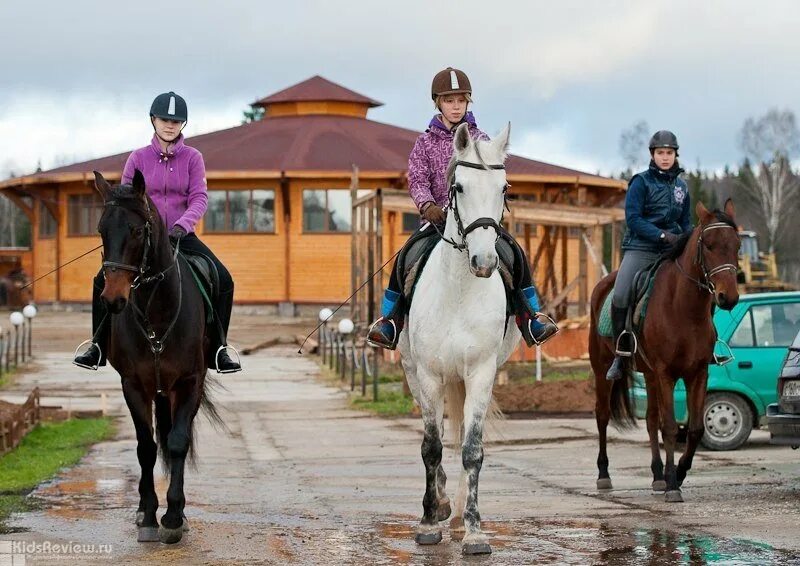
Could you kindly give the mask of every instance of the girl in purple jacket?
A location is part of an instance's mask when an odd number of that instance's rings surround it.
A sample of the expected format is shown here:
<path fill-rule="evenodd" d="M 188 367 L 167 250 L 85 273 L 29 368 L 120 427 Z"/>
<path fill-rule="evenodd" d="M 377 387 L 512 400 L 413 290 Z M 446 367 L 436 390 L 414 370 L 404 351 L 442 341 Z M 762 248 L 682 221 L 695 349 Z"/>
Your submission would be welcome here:
<path fill-rule="evenodd" d="M 445 210 L 448 204 L 449 189 L 447 185 L 446 170 L 453 153 L 453 141 L 456 128 L 462 123 L 467 123 L 471 137 L 478 140 L 489 140 L 488 136 L 478 128 L 473 114 L 467 110 L 471 97 L 471 84 L 463 71 L 449 67 L 435 75 L 432 84 L 432 97 L 438 113 L 431 120 L 426 131 L 419 136 L 409 157 L 408 180 L 410 194 L 426 223 L 406 242 L 403 252 L 418 241 L 439 234 L 428 224 L 443 225 L 447 216 Z M 514 306 L 518 325 L 528 346 L 543 343 L 557 332 L 558 328 L 550 319 L 542 316 L 543 322 L 539 320 L 541 313 L 528 262 L 524 252 L 508 232 L 503 231 L 497 245 L 506 248 L 499 256 L 506 257 L 511 254 L 518 259 L 514 263 Z M 371 344 L 389 349 L 395 349 L 406 316 L 396 261 L 382 303 L 382 315 L 370 328 L 367 339 Z"/>
<path fill-rule="evenodd" d="M 219 277 L 218 299 L 214 307 L 221 324 L 222 336 L 217 325 L 211 325 L 209 367 L 224 373 L 240 371 L 242 367 L 228 356 L 226 337 L 232 312 L 234 284 L 229 271 L 205 244 L 195 235 L 194 228 L 206 211 L 208 199 L 203 156 L 198 150 L 185 144 L 182 130 L 189 118 L 185 99 L 173 92 L 158 95 L 151 105 L 150 118 L 155 132 L 150 144 L 131 153 L 124 167 L 121 183 L 130 183 L 137 168 L 144 174 L 147 193 L 155 205 L 169 232 L 170 240 L 180 243 L 181 252 L 190 255 L 204 255 L 213 262 Z M 104 280 L 102 269 L 94 281 L 92 312 L 94 340 L 86 352 L 75 357 L 74 362 L 77 366 L 96 370 L 98 366 L 105 365 L 109 330 L 106 320 L 106 311 L 100 300 Z"/>

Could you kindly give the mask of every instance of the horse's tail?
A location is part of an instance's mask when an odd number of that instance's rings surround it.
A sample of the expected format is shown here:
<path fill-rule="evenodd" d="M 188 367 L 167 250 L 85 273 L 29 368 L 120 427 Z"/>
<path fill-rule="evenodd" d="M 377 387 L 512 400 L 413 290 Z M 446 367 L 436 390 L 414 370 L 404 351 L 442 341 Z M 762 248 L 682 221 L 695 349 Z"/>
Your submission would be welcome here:
<path fill-rule="evenodd" d="M 632 359 L 623 359 L 623 378 L 614 381 L 612 386 L 610 404 L 611 420 L 615 427 L 620 430 L 628 430 L 636 427 L 637 425 L 633 403 L 630 395 L 629 388 L 630 384 L 633 380 Z"/>
<path fill-rule="evenodd" d="M 215 403 L 212 396 L 211 391 L 218 389 L 224 389 L 224 387 L 216 377 L 208 372 L 204 378 L 203 387 L 200 400 L 200 409 L 205 416 L 215 429 L 224 431 L 225 433 L 230 434 L 230 430 L 223 420 Z M 196 451 L 195 447 L 196 443 L 195 427 L 196 419 L 193 419 L 190 434 L 190 440 L 189 451 L 187 455 L 187 462 L 191 465 L 193 469 L 196 467 Z"/>
<path fill-rule="evenodd" d="M 466 399 L 466 390 L 464 381 L 459 380 L 448 382 L 445 386 L 445 397 L 450 426 L 451 439 L 455 451 L 460 454 L 463 441 L 464 404 Z M 494 397 L 492 397 L 486 414 L 485 423 L 490 427 L 494 428 L 493 426 L 497 421 L 502 420 L 504 416 Z"/>
<path fill-rule="evenodd" d="M 160 394 L 156 394 L 154 402 L 155 406 L 156 437 L 160 454 L 161 454 L 164 472 L 168 472 L 171 467 L 171 459 L 168 447 L 168 436 L 172 428 L 172 421 L 170 401 L 168 396 Z"/>

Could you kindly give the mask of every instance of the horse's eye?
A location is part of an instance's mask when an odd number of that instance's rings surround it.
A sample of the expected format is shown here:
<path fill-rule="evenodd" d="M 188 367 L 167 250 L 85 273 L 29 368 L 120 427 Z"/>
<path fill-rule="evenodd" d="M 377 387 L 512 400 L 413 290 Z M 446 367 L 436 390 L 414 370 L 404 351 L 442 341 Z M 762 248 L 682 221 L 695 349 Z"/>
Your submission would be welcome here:
<path fill-rule="evenodd" d="M 454 183 L 453 185 L 453 189 L 457 192 L 459 193 L 463 193 L 463 186 L 459 183 Z"/>
<path fill-rule="evenodd" d="M 142 227 L 137 227 L 133 229 L 133 233 L 135 237 L 139 238 L 140 237 L 143 235 L 144 231 Z"/>
<path fill-rule="evenodd" d="M 503 185 L 503 193 L 507 193 L 511 185 L 507 183 Z"/>

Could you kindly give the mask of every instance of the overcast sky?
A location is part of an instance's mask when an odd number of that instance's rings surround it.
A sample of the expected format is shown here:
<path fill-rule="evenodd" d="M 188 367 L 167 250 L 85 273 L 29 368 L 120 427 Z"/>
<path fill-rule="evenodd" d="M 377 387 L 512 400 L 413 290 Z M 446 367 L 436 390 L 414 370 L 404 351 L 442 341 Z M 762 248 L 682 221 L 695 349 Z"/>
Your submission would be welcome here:
<path fill-rule="evenodd" d="M 513 153 L 592 172 L 615 173 L 624 166 L 619 149 L 620 131 L 643 119 L 653 129 L 672 129 L 680 137 L 683 165 L 713 169 L 741 161 L 736 135 L 744 120 L 778 106 L 800 113 L 800 75 L 795 67 L 800 51 L 800 2 L 688 1 L 643 2 L 406 0 L 391 3 L 372 0 L 272 2 L 250 0 L 150 2 L 0 0 L 0 176 L 32 171 L 39 160 L 44 168 L 127 150 L 147 144 L 151 134 L 147 113 L 154 94 L 173 89 L 188 99 L 190 115 L 188 136 L 239 124 L 242 110 L 256 99 L 317 74 L 386 103 L 370 113 L 370 118 L 422 131 L 433 112 L 428 92 L 433 73 L 449 65 L 464 69 L 472 80 L 478 124 L 491 135 L 511 120 Z"/>

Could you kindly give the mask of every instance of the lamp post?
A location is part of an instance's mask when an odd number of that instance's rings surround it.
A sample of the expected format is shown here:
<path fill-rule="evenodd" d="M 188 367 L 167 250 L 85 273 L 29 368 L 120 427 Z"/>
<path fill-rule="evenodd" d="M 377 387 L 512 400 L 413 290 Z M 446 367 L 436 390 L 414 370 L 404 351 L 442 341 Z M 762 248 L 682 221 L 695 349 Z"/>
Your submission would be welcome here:
<path fill-rule="evenodd" d="M 19 327 L 24 321 L 24 316 L 20 311 L 16 311 L 11 313 L 9 317 L 10 323 L 14 326 L 15 332 L 14 360 L 15 367 L 17 367 L 19 362 Z"/>
<path fill-rule="evenodd" d="M 344 380 L 346 371 L 347 359 L 347 342 L 354 329 L 354 323 L 349 319 L 345 318 L 340 321 L 338 327 L 339 332 L 342 336 L 342 361 L 340 369 L 340 378 Z"/>
<path fill-rule="evenodd" d="M 323 365 L 326 361 L 326 353 L 327 325 L 328 321 L 333 314 L 331 309 L 327 308 L 324 308 L 319 311 L 319 321 L 323 323 L 319 331 L 319 343 L 318 348 L 321 352 Z"/>
<path fill-rule="evenodd" d="M 27 325 L 28 335 L 27 339 L 28 353 L 28 359 L 32 359 L 32 324 L 33 320 L 39 312 L 34 304 L 29 304 L 24 307 L 22 312 L 24 316 L 27 320 Z"/>

